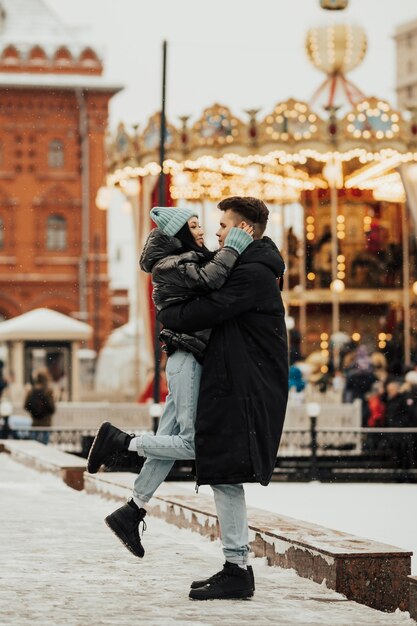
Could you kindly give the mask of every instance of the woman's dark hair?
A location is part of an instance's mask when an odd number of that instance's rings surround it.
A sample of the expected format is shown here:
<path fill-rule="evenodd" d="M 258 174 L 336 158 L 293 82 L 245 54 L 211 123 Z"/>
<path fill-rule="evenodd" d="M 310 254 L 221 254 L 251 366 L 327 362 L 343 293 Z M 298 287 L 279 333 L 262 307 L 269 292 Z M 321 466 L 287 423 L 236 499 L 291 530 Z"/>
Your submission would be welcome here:
<path fill-rule="evenodd" d="M 183 247 L 183 251 L 192 251 L 197 252 L 203 255 L 206 259 L 212 259 L 213 253 L 204 246 L 201 247 L 197 245 L 189 227 L 188 222 L 186 222 L 183 227 L 179 230 L 175 236 L 181 242 Z"/>

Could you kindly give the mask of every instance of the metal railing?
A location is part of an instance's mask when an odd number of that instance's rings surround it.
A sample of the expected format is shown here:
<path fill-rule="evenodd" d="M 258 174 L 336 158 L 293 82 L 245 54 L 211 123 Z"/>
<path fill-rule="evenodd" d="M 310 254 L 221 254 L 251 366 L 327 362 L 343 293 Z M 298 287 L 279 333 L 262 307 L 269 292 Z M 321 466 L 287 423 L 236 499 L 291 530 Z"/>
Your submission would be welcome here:
<path fill-rule="evenodd" d="M 417 428 L 364 428 L 360 427 L 332 428 L 333 427 L 317 428 L 315 418 L 310 418 L 310 429 L 287 429 L 283 433 L 277 460 L 275 475 L 284 479 L 335 481 L 382 481 L 417 482 Z"/>
<path fill-rule="evenodd" d="M 273 478 L 277 480 L 368 481 L 417 482 L 417 428 L 363 428 L 359 427 L 317 428 L 316 418 L 310 418 L 310 429 L 288 429 L 283 432 Z M 14 430 L 4 424 L 0 432 L 0 438 L 35 439 L 63 450 L 86 458 L 97 429 L 52 428 L 31 428 Z M 121 458 L 110 470 L 119 470 L 139 471 L 142 464 L 130 455 L 129 460 Z M 185 463 L 177 462 L 169 478 L 192 478 L 191 473 L 192 461 Z M 150 431 L 136 430 L 135 435 Z"/>

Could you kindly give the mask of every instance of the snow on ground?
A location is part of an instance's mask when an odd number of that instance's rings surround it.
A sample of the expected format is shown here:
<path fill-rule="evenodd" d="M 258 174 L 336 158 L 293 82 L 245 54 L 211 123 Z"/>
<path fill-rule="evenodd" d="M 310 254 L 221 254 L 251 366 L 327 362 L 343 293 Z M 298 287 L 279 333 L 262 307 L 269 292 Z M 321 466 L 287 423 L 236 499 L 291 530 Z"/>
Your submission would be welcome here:
<path fill-rule="evenodd" d="M 335 484 L 314 482 L 310 483 L 281 483 L 273 482 L 267 487 L 255 484 L 245 484 L 247 505 L 252 506 L 310 522 L 395 546 L 414 552 L 412 563 L 412 573 L 417 574 L 417 533 L 416 529 L 417 511 L 417 485 L 405 484 L 359 483 Z M 194 482 L 183 482 L 181 486 L 194 490 Z M 210 495 L 211 488 L 203 485 L 199 490 Z"/>
<path fill-rule="evenodd" d="M 255 596 L 251 601 L 230 601 L 192 602 L 187 598 L 190 580 L 217 570 L 222 562 L 219 542 L 213 542 L 187 530 L 181 530 L 155 518 L 149 518 L 144 543 L 147 552 L 143 560 L 137 559 L 126 550 L 103 523 L 103 518 L 118 505 L 99 497 L 72 490 L 54 476 L 38 473 L 18 464 L 2 453 L 0 459 L 0 626 L 130 626 L 135 623 L 153 626 L 191 625 L 196 626 L 241 626 L 274 624 L 282 626 L 391 626 L 416 624 L 405 614 L 384 614 L 346 600 L 343 596 L 314 583 L 300 578 L 292 571 L 267 566 L 263 560 L 253 559 L 257 588 Z"/>

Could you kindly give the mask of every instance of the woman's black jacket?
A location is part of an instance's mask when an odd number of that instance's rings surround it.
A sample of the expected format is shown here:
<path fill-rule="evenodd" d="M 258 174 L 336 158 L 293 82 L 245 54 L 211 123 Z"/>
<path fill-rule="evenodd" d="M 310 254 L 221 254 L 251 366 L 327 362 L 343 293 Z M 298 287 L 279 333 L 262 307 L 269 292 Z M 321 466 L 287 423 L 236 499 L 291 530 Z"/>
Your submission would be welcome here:
<path fill-rule="evenodd" d="M 150 233 L 143 249 L 140 260 L 140 266 L 143 271 L 152 274 L 153 292 L 153 301 L 158 311 L 172 304 L 186 301 L 193 297 L 204 294 L 222 287 L 229 276 L 239 256 L 233 248 L 225 247 L 213 254 L 210 260 L 202 253 L 194 251 L 184 252 L 181 242 L 174 237 L 167 236 L 156 227 Z M 169 353 L 179 348 L 194 354 L 199 362 L 203 359 L 210 335 L 210 330 L 206 329 L 188 333 L 172 331 L 168 327 L 161 332 L 160 338 L 164 341 Z"/>

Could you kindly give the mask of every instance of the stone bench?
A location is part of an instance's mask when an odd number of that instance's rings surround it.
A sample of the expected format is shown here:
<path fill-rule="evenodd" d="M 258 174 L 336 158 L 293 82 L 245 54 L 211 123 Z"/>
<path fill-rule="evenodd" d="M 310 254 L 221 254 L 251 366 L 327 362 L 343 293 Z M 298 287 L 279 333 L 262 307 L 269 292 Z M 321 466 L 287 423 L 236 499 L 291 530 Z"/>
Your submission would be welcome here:
<path fill-rule="evenodd" d="M 417 576 L 408 576 L 409 586 L 409 593 L 410 591 L 409 600 L 409 610 L 411 618 L 417 621 Z"/>
<path fill-rule="evenodd" d="M 255 508 L 248 507 L 251 549 L 257 557 L 266 557 L 269 564 L 293 569 L 302 577 L 321 583 L 357 602 L 382 611 L 409 610 L 409 582 L 407 578 L 411 572 L 411 559 L 412 553 L 399 548 L 383 544 Z M 218 524 L 213 499 L 203 494 L 193 494 L 170 483 L 164 483 L 151 502 L 150 513 L 163 518 L 181 528 L 189 528 L 213 539 L 219 537 Z M 127 499 L 130 495 L 135 475 L 127 473 L 101 473 L 94 475 L 85 475 L 85 491 L 116 499 Z"/>
<path fill-rule="evenodd" d="M 70 454 L 61 451 L 53 447 L 42 444 L 36 441 L 26 440 L 11 440 L 7 439 L 0 441 L 0 452 L 5 452 L 10 454 L 15 460 L 24 464 L 36 470 L 49 472 L 60 476 L 67 485 L 77 490 L 82 490 L 84 487 L 84 473 L 86 469 L 86 460 Z"/>

